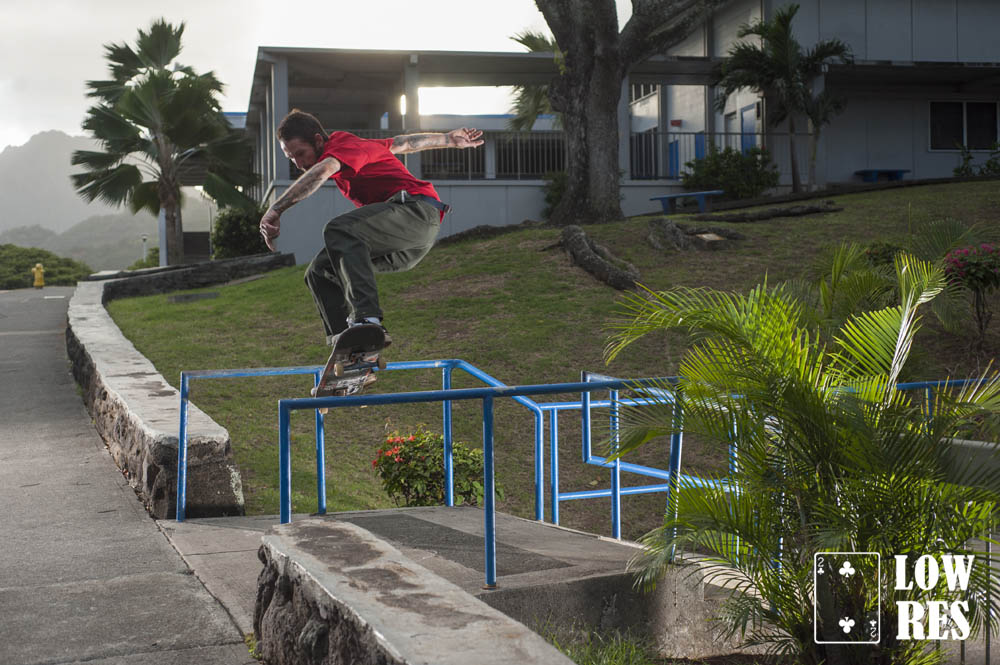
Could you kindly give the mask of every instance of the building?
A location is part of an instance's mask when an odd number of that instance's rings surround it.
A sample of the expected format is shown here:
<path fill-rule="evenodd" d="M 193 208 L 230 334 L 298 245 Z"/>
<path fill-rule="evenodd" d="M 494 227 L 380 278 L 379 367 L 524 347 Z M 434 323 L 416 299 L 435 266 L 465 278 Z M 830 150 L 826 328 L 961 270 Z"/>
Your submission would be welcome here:
<path fill-rule="evenodd" d="M 909 171 L 907 177 L 921 179 L 951 176 L 960 159 L 959 145 L 967 145 L 981 161 L 998 139 L 997 103 L 1000 98 L 1000 45 L 994 37 L 995 26 L 1000 25 L 1000 4 L 991 0 L 796 0 L 800 7 L 792 26 L 796 38 L 806 50 L 822 39 L 837 38 L 850 45 L 854 58 L 853 65 L 833 65 L 813 84 L 816 91 L 827 88 L 847 100 L 846 110 L 822 130 L 817 152 L 817 184 L 858 181 L 855 171 L 866 169 L 896 169 Z M 767 127 L 767 101 L 746 90 L 732 96 L 721 114 L 712 109 L 713 90 L 705 86 L 671 85 L 652 90 L 632 104 L 632 130 L 647 133 L 646 143 L 661 143 L 659 170 L 672 178 L 684 162 L 704 154 L 707 141 L 734 147 L 765 144 L 780 167 L 783 183 L 790 183 L 787 129 Z M 772 0 L 737 0 L 718 12 L 708 24 L 670 51 L 671 55 L 714 59 L 724 57 L 742 25 L 770 17 L 786 3 Z M 796 150 L 803 183 L 808 159 L 808 140 L 804 130 Z M 806 129 L 805 119 L 798 120 L 797 128 Z"/>
<path fill-rule="evenodd" d="M 535 84 L 546 84 L 556 72 L 552 54 L 275 48 L 261 47 L 258 52 L 245 128 L 256 143 L 256 167 L 263 180 L 254 197 L 267 204 L 282 194 L 298 176 L 293 165 L 282 155 L 275 136 L 277 124 L 291 108 L 300 108 L 317 116 L 329 130 L 346 130 L 367 137 L 386 137 L 410 131 L 436 131 L 462 126 L 478 126 L 486 131 L 486 144 L 477 150 L 434 150 L 404 156 L 408 168 L 418 176 L 432 181 L 444 201 L 454 208 L 443 221 L 442 236 L 482 225 L 503 225 L 539 218 L 544 204 L 544 174 L 563 168 L 565 149 L 561 133 L 551 129 L 551 119 L 539 121 L 532 132 L 506 132 L 503 117 L 420 116 L 417 101 L 418 88 Z M 285 212 L 278 249 L 293 252 L 302 264 L 316 254 L 321 229 L 329 219 L 353 206 L 328 182 L 319 192 Z M 626 83 L 620 104 L 619 123 L 621 139 L 620 162 L 625 178 L 623 207 L 629 215 L 650 210 L 649 197 L 671 187 L 669 181 L 630 180 L 629 97 Z M 648 80 L 681 83 L 693 80 L 689 60 L 663 56 L 638 66 L 634 74 Z M 694 64 L 697 76 L 705 77 L 707 60 Z M 400 112 L 399 99 L 406 95 L 406 114 Z"/>
<path fill-rule="evenodd" d="M 416 102 L 419 87 L 546 84 L 556 72 L 552 54 L 278 48 L 259 48 L 245 127 L 256 144 L 256 165 L 263 182 L 255 197 L 266 204 L 281 195 L 297 175 L 275 141 L 275 127 L 289 109 L 300 108 L 318 116 L 325 126 L 376 138 L 412 131 L 440 131 L 463 125 L 486 129 L 486 146 L 471 151 L 439 150 L 404 156 L 409 169 L 431 182 L 453 210 L 443 221 L 442 236 L 481 225 L 504 225 L 541 217 L 545 173 L 563 168 L 565 146 L 560 132 L 541 122 L 531 133 L 506 132 L 502 117 L 421 116 Z M 847 99 L 847 110 L 823 129 L 817 152 L 817 183 L 857 182 L 856 170 L 887 169 L 907 171 L 910 178 L 948 177 L 961 160 L 957 144 L 968 145 L 982 160 L 999 136 L 997 103 L 1000 98 L 1000 47 L 992 37 L 992 27 L 1000 24 L 1000 4 L 991 0 L 801 0 L 793 27 L 797 39 L 806 49 L 821 39 L 837 37 L 852 47 L 855 63 L 831 67 L 814 82 L 814 89 L 830 88 Z M 619 106 L 622 209 L 628 215 L 654 211 L 648 197 L 680 189 L 679 178 L 686 162 L 704 155 L 713 146 L 766 146 L 779 167 L 784 188 L 790 183 L 787 130 L 767 125 L 767 101 L 747 90 L 731 96 L 723 113 L 714 110 L 710 74 L 713 63 L 725 55 L 742 25 L 770 16 L 785 3 L 774 0 L 733 0 L 668 54 L 652 58 L 631 70 Z M 321 226 L 351 205 L 331 183 L 285 213 L 279 248 L 306 262 L 316 253 Z M 799 168 L 805 181 L 809 144 L 805 131 L 797 142 Z M 398 102 L 403 94 L 409 102 L 403 115 Z"/>

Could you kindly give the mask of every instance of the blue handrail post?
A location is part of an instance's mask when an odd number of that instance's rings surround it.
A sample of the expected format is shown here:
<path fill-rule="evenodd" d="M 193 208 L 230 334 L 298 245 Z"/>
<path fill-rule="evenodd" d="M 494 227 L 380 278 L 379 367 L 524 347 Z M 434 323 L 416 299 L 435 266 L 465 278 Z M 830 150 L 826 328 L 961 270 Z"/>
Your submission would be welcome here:
<path fill-rule="evenodd" d="M 582 443 L 582 462 L 585 464 L 589 462 L 592 453 L 591 446 L 591 396 L 589 391 L 585 391 L 581 393 L 581 421 Z M 585 371 L 581 373 L 581 382 L 589 382 L 589 373 Z"/>
<path fill-rule="evenodd" d="M 175 517 L 178 522 L 183 522 L 185 518 L 186 506 L 186 481 L 187 459 L 187 427 L 189 380 L 186 372 L 181 372 L 180 409 L 178 444 L 177 485 Z"/>
<path fill-rule="evenodd" d="M 290 411 L 282 399 L 279 403 L 279 489 L 280 511 L 280 524 L 286 524 L 291 522 L 291 471 L 290 448 Z"/>
<path fill-rule="evenodd" d="M 544 429 L 544 420 L 543 413 L 540 409 L 534 410 L 535 425 L 534 430 L 535 440 L 534 444 L 535 466 L 535 517 L 536 521 L 544 521 L 544 449 L 543 445 Z"/>
<path fill-rule="evenodd" d="M 611 470 L 611 502 L 612 536 L 617 539 L 621 539 L 621 504 L 620 483 L 621 459 L 616 457 Z M 610 412 L 611 443 L 613 452 L 617 455 L 620 441 L 619 432 L 619 407 L 618 400 L 619 390 L 610 390 L 609 395 L 611 403 Z"/>
<path fill-rule="evenodd" d="M 445 502 L 448 507 L 454 507 L 453 449 L 452 418 L 452 404 L 450 400 L 443 400 L 443 446 L 445 493 Z M 449 364 L 442 368 L 442 390 L 450 390 L 452 386 L 452 365 Z"/>
<path fill-rule="evenodd" d="M 494 408 L 492 396 L 483 396 L 483 444 L 484 466 L 484 511 L 486 584 L 484 588 L 493 589 L 497 587 L 496 580 L 495 508 L 494 448 Z"/>
<path fill-rule="evenodd" d="M 671 436 L 669 474 L 667 493 L 667 511 L 670 507 L 670 499 L 678 490 L 683 440 L 682 426 L 683 422 L 682 402 L 680 398 L 680 389 L 675 387 L 674 394 L 673 422 L 674 432 Z M 671 548 L 671 562 L 674 557 L 676 546 Z M 676 510 L 672 518 L 677 516 Z M 676 535 L 676 528 L 673 533 Z"/>
<path fill-rule="evenodd" d="M 550 465 L 551 519 L 553 524 L 559 525 L 559 462 L 558 439 L 558 412 L 555 408 L 550 411 Z"/>
<path fill-rule="evenodd" d="M 325 515 L 327 511 L 326 496 L 325 455 L 325 437 L 324 416 L 318 407 L 315 411 L 316 466 L 317 476 L 317 514 L 321 515 Z M 317 387 L 322 379 L 322 370 L 315 374 Z"/>

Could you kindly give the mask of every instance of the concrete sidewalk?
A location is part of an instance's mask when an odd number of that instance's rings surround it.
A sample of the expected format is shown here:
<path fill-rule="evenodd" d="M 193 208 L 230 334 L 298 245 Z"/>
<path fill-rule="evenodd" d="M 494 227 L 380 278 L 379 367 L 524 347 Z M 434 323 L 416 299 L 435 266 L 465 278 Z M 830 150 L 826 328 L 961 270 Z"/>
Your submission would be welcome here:
<path fill-rule="evenodd" d="M 98 665 L 141 663 L 148 665 L 203 663 L 231 665 L 253 663 L 231 616 L 201 584 L 148 515 L 112 461 L 85 410 L 68 368 L 65 341 L 66 309 L 73 287 L 48 288 L 0 292 L 0 497 L 2 534 L 0 549 L 0 664 L 15 665 L 90 662 Z"/>

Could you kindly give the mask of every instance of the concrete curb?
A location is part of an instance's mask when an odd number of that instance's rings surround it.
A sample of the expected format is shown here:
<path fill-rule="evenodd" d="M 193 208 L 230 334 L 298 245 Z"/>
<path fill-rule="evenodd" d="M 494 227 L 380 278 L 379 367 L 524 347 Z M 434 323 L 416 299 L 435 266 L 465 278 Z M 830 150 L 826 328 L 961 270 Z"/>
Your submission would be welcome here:
<path fill-rule="evenodd" d="M 332 662 L 381 663 L 400 665 L 408 663 L 436 663 L 440 665 L 531 663 L 542 665 L 569 665 L 573 662 L 532 631 L 406 557 L 396 548 L 351 523 L 319 519 L 309 519 L 273 528 L 263 539 L 260 555 L 265 565 L 259 583 L 254 625 L 264 660 L 275 665 L 308 665 Z"/>
<path fill-rule="evenodd" d="M 292 255 L 268 255 L 195 265 L 187 268 L 122 279 L 79 283 L 69 305 L 66 340 L 75 378 L 82 388 L 84 402 L 112 456 L 155 519 L 170 519 L 175 516 L 179 409 L 179 392 L 165 381 L 151 364 L 118 329 L 103 305 L 111 299 L 216 284 L 294 264 Z M 189 517 L 239 515 L 245 513 L 240 474 L 233 461 L 229 433 L 193 404 L 189 409 L 187 511 Z"/>

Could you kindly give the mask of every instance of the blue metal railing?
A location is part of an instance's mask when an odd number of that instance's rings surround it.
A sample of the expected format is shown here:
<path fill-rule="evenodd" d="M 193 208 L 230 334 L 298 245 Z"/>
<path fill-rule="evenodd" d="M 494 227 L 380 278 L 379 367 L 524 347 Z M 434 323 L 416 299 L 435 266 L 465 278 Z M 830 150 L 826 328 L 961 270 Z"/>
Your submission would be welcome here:
<path fill-rule="evenodd" d="M 388 363 L 387 370 L 438 368 L 442 370 L 442 391 L 283 400 L 279 402 L 279 446 L 281 521 L 286 524 L 291 518 L 290 411 L 309 408 L 316 408 L 317 513 L 326 514 L 324 418 L 319 409 L 342 406 L 442 401 L 446 505 L 454 506 L 452 452 L 452 401 L 469 399 L 483 399 L 484 475 L 486 494 L 484 509 L 487 514 L 487 570 L 492 557 L 493 576 L 487 575 L 487 584 L 495 584 L 495 535 L 489 531 L 494 524 L 493 399 L 498 396 L 509 397 L 529 408 L 535 416 L 535 519 L 544 521 L 544 490 L 543 432 L 545 411 L 550 414 L 550 482 L 552 523 L 559 524 L 559 502 L 580 499 L 610 497 L 613 537 L 621 538 L 621 496 L 657 492 L 670 493 L 680 479 L 697 486 L 715 485 L 719 482 L 680 474 L 683 439 L 680 429 L 671 437 L 669 466 L 665 470 L 594 455 L 592 451 L 592 409 L 607 407 L 610 411 L 610 440 L 613 451 L 618 443 L 619 407 L 649 404 L 654 402 L 675 404 L 674 417 L 680 424 L 683 415 L 679 401 L 667 386 L 676 386 L 680 378 L 644 379 L 622 379 L 583 371 L 580 384 L 557 384 L 509 387 L 462 359 Z M 561 493 L 559 484 L 558 412 L 577 409 L 581 410 L 582 462 L 611 470 L 611 488 Z M 181 403 L 178 459 L 177 520 L 185 519 L 187 456 L 187 418 L 190 379 L 199 378 L 224 378 L 308 374 L 319 380 L 322 366 L 182 372 L 181 377 Z M 900 390 L 922 389 L 926 391 L 926 409 L 933 411 L 933 389 L 964 385 L 975 379 L 917 382 L 897 385 Z M 452 373 L 459 368 L 492 388 L 456 390 L 452 388 Z M 533 402 L 527 395 L 566 393 L 581 392 L 580 402 Z M 620 476 L 623 471 L 667 481 L 659 484 L 622 487 Z M 621 388 L 635 389 L 649 397 L 619 399 Z M 590 392 L 609 389 L 609 400 L 593 400 Z M 737 463 L 737 450 L 730 446 L 730 469 Z"/>
<path fill-rule="evenodd" d="M 314 375 L 316 383 L 320 380 L 323 366 L 305 366 L 301 367 L 277 367 L 184 371 L 181 375 L 176 506 L 175 511 L 177 521 L 184 521 L 186 517 L 186 489 L 188 433 L 188 412 L 190 397 L 190 380 L 197 379 L 237 378 L 292 375 Z M 491 386 L 505 386 L 502 382 L 463 360 L 457 359 L 396 362 L 388 363 L 385 370 L 442 369 L 442 390 L 451 390 L 453 370 L 459 369 Z M 543 494 L 542 423 L 543 413 L 536 403 L 524 397 L 515 397 L 515 400 L 532 410 L 535 417 L 535 483 L 536 519 L 543 520 Z M 315 432 L 317 483 L 317 514 L 326 514 L 324 415 L 317 409 L 316 413 Z M 446 505 L 454 506 L 452 447 L 452 417 L 451 402 L 447 400 L 443 402 L 443 420 L 445 493 Z"/>
<path fill-rule="evenodd" d="M 483 420 L 484 488 L 484 517 L 486 588 L 496 588 L 495 533 L 495 484 L 493 460 L 494 450 L 494 399 L 502 397 L 518 398 L 536 395 L 580 392 L 583 397 L 595 390 L 630 388 L 646 386 L 654 387 L 664 379 L 634 379 L 630 380 L 611 380 L 556 384 L 490 387 L 382 394 L 365 394 L 342 397 L 330 397 L 283 399 L 279 401 L 279 466 L 280 522 L 285 523 L 291 522 L 291 476 L 290 419 L 292 411 L 310 409 L 430 402 L 449 402 L 482 399 Z"/>

